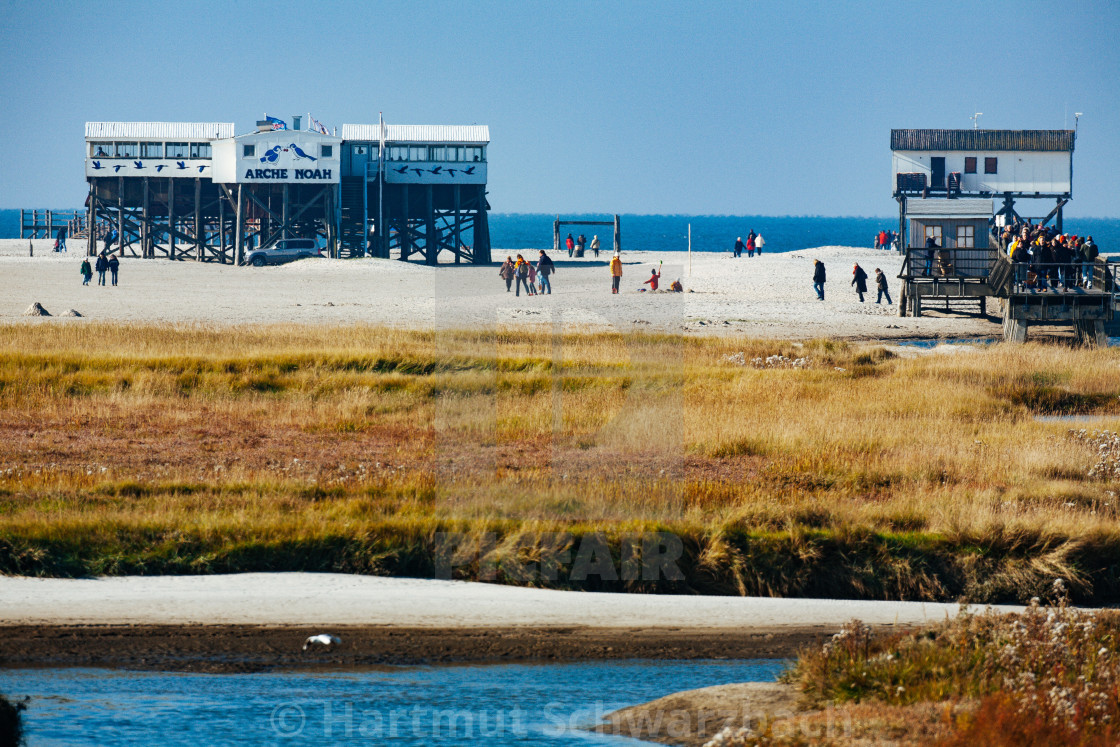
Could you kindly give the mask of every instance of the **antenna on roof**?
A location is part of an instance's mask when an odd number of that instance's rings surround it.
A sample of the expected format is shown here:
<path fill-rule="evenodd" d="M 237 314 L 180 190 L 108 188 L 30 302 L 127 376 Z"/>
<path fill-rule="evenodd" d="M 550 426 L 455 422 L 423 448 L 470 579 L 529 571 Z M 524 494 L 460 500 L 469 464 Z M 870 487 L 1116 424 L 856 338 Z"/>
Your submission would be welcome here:
<path fill-rule="evenodd" d="M 974 130 L 978 129 L 978 119 L 984 114 L 980 112 L 975 112 L 970 118 L 973 123 L 973 128 Z"/>
<path fill-rule="evenodd" d="M 1078 121 L 1081 116 L 1083 116 L 1083 112 L 1075 112 L 1075 132 L 1077 131 Z"/>

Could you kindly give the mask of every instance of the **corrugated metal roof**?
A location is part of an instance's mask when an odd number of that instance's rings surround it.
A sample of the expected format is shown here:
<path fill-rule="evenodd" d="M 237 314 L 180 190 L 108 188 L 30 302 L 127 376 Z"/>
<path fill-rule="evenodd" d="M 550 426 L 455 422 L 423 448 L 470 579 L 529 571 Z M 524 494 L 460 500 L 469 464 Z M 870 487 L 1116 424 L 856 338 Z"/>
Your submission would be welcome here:
<path fill-rule="evenodd" d="M 1074 148 L 1075 132 L 1068 130 L 958 130 L 935 129 L 891 129 L 891 150 L 996 151 L 1029 151 L 1072 152 Z"/>
<path fill-rule="evenodd" d="M 936 217 L 943 218 L 990 218 L 994 211 L 994 200 L 984 198 L 972 199 L 925 198 L 927 199 L 907 199 L 906 204 L 906 218 Z"/>
<path fill-rule="evenodd" d="M 487 125 L 402 125 L 386 124 L 386 141 L 394 143 L 458 143 L 484 145 L 490 142 L 489 129 Z M 342 140 L 368 141 L 373 142 L 379 141 L 378 124 L 342 124 Z"/>
<path fill-rule="evenodd" d="M 184 140 L 209 140 L 232 137 L 234 133 L 234 123 L 178 122 L 86 122 L 85 127 L 85 139 L 122 138 Z"/>

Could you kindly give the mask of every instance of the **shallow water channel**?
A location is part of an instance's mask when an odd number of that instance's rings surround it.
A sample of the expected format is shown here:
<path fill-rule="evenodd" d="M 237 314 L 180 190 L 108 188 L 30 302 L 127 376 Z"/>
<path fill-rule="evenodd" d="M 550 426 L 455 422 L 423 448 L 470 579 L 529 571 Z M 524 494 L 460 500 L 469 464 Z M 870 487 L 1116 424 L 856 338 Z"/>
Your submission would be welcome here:
<path fill-rule="evenodd" d="M 88 669 L 37 669 L 0 671 L 0 691 L 13 698 L 31 697 L 24 719 L 29 745 L 239 745 L 249 744 L 486 745 L 611 745 L 644 744 L 635 740 L 595 735 L 583 730 L 611 711 L 679 691 L 727 683 L 775 680 L 785 664 L 778 660 L 724 661 L 630 661 L 436 667 L 400 667 L 358 672 L 293 672 L 221 675 Z"/>

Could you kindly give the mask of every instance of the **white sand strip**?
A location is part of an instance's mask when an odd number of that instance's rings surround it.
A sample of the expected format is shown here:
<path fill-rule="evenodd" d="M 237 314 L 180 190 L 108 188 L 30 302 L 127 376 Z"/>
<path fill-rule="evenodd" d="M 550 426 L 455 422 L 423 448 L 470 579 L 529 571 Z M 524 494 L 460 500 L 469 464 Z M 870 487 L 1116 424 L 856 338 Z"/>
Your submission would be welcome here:
<path fill-rule="evenodd" d="M 32 258 L 27 256 L 27 240 L 0 240 L 0 323 L 88 324 L 92 321 L 227 324 L 291 322 L 336 325 L 363 323 L 420 329 L 505 325 L 522 326 L 544 325 L 551 330 L 651 330 L 702 335 L 727 334 L 790 338 L 839 337 L 862 339 L 951 336 L 988 336 L 1001 334 L 997 323 L 964 314 L 898 318 L 897 306 L 877 305 L 873 282 L 865 303 L 860 303 L 851 285 L 853 263 L 858 261 L 873 279 L 876 266 L 886 273 L 894 301 L 899 301 L 901 256 L 890 252 L 838 246 L 736 259 L 725 253 L 694 253 L 690 273 L 688 253 L 624 251 L 622 294 L 610 294 L 609 256 L 572 260 L 554 256 L 557 266 L 552 295 L 531 297 L 507 293 L 496 266 L 442 265 L 437 268 L 385 259 L 309 259 L 282 266 L 260 268 L 125 258 L 121 263 L 119 287 L 82 286 L 79 271 L 81 253 L 54 254 L 45 240 Z M 678 277 L 690 293 L 646 293 L 638 291 L 655 266 L 662 267 L 662 288 Z M 826 301 L 818 301 L 810 283 L 816 257 L 827 265 Z M 53 317 L 24 317 L 23 312 L 34 302 L 41 303 Z M 82 318 L 59 317 L 71 308 L 81 312 Z M 508 252 L 495 250 L 494 257 L 504 259 Z"/>
<path fill-rule="evenodd" d="M 467 582 L 312 573 L 251 573 L 227 575 L 122 577 L 90 579 L 48 579 L 0 576 L 0 624 L 227 624 L 298 625 L 321 624 L 456 628 L 492 626 L 570 626 L 684 629 L 838 626 L 854 617 L 871 624 L 916 624 L 941 620 L 958 614 L 960 605 L 906 602 L 591 593 L 535 589 Z M 1005 606 L 1000 611 L 1015 611 L 1022 608 Z"/>

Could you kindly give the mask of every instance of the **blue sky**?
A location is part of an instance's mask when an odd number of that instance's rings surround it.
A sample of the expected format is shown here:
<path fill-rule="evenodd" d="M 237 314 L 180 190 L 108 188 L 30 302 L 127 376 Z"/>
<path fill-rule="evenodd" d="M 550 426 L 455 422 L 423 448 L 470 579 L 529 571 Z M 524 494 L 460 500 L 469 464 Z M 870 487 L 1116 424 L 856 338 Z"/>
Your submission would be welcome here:
<path fill-rule="evenodd" d="M 329 126 L 376 121 L 379 110 L 393 123 L 486 123 L 491 129 L 489 200 L 496 211 L 807 215 L 891 215 L 889 133 L 891 127 L 971 127 L 969 115 L 980 110 L 982 128 L 1040 129 L 1073 127 L 1073 112 L 1081 112 L 1070 216 L 1119 216 L 1115 171 L 1120 164 L 1120 6 L 1113 2 L 889 2 L 875 3 L 731 2 L 287 2 L 16 2 L 7 4 L 0 36 L 0 97 L 13 141 L 0 158 L 0 207 L 67 207 L 84 201 L 82 126 L 86 120 L 161 121 L 234 121 L 245 132 L 263 112 L 283 117 L 309 111 Z"/>

